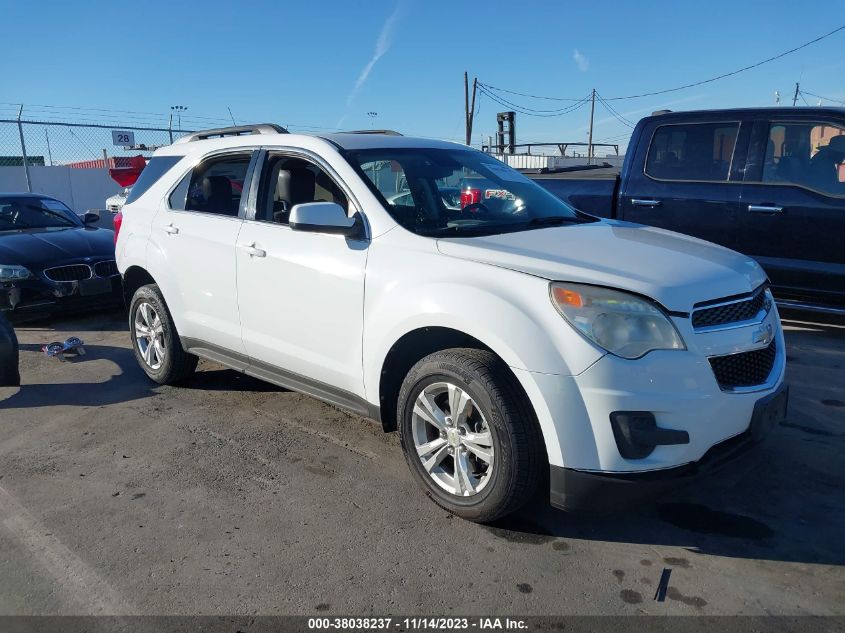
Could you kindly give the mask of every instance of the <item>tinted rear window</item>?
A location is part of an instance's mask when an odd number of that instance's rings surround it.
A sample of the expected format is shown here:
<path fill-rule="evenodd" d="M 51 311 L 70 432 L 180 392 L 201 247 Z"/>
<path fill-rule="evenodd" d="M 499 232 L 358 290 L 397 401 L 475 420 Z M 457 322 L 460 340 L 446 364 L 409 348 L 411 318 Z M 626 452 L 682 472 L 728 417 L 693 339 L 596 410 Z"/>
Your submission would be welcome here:
<path fill-rule="evenodd" d="M 148 163 L 133 186 L 126 200 L 126 204 L 132 203 L 150 188 L 163 175 L 178 162 L 181 160 L 182 156 L 163 156 L 159 157 L 153 157 Z"/>

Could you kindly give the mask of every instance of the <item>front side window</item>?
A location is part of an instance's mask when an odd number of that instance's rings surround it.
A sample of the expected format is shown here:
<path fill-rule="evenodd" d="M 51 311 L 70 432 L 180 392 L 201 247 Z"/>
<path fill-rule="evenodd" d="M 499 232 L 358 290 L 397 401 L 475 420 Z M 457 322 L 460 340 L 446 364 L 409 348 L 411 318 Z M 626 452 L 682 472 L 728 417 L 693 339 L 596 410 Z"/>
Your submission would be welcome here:
<path fill-rule="evenodd" d="M 728 181 L 730 166 L 739 127 L 739 123 L 705 123 L 698 124 L 664 125 L 655 130 L 647 156 L 645 173 L 653 178 L 663 180 L 708 181 Z"/>
<path fill-rule="evenodd" d="M 271 154 L 264 165 L 256 208 L 256 220 L 284 224 L 288 224 L 290 212 L 294 205 L 315 202 L 335 202 L 348 211 L 349 205 L 347 197 L 343 191 L 331 177 L 321 168 L 313 163 L 297 157 Z"/>
<path fill-rule="evenodd" d="M 241 199 L 244 192 L 245 180 L 252 153 L 246 153 L 210 159 L 201 163 L 186 175 L 170 196 L 169 203 L 171 209 L 200 212 L 233 217 L 238 215 Z"/>
<path fill-rule="evenodd" d="M 347 158 L 382 201 L 389 214 L 405 228 L 421 235 L 437 236 L 490 234 L 533 229 L 556 225 L 587 222 L 594 219 L 580 214 L 537 184 L 495 158 L 477 151 L 461 149 L 419 148 L 382 148 L 346 152 Z"/>
<path fill-rule="evenodd" d="M 762 181 L 767 183 L 790 184 L 797 185 L 832 195 L 845 196 L 845 128 L 827 123 L 814 122 L 774 123 L 770 126 L 762 177 Z"/>

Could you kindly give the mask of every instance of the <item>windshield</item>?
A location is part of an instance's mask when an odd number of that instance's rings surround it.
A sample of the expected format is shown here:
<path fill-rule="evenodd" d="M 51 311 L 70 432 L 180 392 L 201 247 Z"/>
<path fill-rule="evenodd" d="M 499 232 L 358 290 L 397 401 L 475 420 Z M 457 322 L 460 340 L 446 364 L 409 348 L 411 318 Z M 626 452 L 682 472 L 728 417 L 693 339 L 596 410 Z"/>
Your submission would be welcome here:
<path fill-rule="evenodd" d="M 81 222 L 69 208 L 57 200 L 46 198 L 19 196 L 21 197 L 0 197 L 0 231 L 7 231 L 36 228 L 62 228 L 83 226 Z"/>
<path fill-rule="evenodd" d="M 579 213 L 526 177 L 491 156 L 469 149 L 399 148 L 381 148 L 349 152 L 347 156 L 382 200 L 391 216 L 405 228 L 421 235 L 436 236 L 467 236 L 526 230 L 545 227 L 594 221 L 591 217 Z"/>

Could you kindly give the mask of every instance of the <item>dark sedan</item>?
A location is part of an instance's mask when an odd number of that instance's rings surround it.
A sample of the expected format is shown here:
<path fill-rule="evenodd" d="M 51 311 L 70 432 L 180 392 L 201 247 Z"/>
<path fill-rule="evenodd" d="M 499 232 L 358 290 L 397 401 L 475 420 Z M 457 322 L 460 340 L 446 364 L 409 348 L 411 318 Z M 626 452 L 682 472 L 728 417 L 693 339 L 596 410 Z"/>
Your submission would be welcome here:
<path fill-rule="evenodd" d="M 53 198 L 36 194 L 0 194 L 0 309 L 14 313 L 48 313 L 63 309 L 70 310 L 121 304 L 121 283 L 114 256 L 114 235 L 112 231 L 90 226 L 85 222 L 97 221 L 97 214 L 86 214 L 85 220 L 81 219 L 63 203 Z"/>

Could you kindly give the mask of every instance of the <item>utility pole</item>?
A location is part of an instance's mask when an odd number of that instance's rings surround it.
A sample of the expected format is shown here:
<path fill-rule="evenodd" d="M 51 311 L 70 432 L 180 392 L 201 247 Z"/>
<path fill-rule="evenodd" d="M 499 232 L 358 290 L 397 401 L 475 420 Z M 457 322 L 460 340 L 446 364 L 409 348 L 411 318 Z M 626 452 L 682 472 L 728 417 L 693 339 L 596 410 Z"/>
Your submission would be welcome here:
<path fill-rule="evenodd" d="M 477 77 L 473 80 L 471 101 L 470 102 L 469 89 L 468 74 L 465 70 L 464 77 L 465 107 L 465 145 L 470 146 L 471 144 L 473 123 L 477 85 Z"/>
<path fill-rule="evenodd" d="M 593 156 L 593 134 L 594 114 L 596 91 L 595 89 L 592 89 L 591 100 L 591 108 L 589 129 L 588 148 L 588 164 L 592 164 Z"/>
<path fill-rule="evenodd" d="M 794 108 L 795 107 L 797 102 L 797 99 L 799 95 L 799 84 L 797 81 L 795 85 L 795 90 L 792 104 Z"/>
<path fill-rule="evenodd" d="M 465 108 L 465 135 L 466 145 L 470 145 L 471 139 L 470 133 L 469 104 L 469 93 L 468 74 L 465 70 L 464 77 Z"/>

